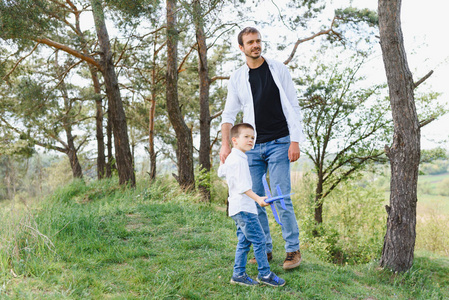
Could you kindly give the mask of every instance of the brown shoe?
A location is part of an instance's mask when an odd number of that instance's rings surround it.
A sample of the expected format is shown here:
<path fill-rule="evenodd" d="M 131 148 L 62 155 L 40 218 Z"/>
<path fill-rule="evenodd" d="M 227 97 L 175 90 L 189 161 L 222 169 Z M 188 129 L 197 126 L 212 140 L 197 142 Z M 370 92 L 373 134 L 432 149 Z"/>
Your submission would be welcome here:
<path fill-rule="evenodd" d="M 250 264 L 256 264 L 257 262 L 255 257 L 251 258 L 248 262 Z M 267 257 L 268 261 L 271 261 L 273 257 L 272 254 L 273 253 L 267 253 Z"/>
<path fill-rule="evenodd" d="M 302 258 L 301 259 L 301 254 L 299 250 L 298 250 L 294 252 L 289 252 L 285 253 L 287 254 L 285 261 L 284 259 L 283 268 L 285 270 L 292 269 L 297 267 L 300 265 Z"/>

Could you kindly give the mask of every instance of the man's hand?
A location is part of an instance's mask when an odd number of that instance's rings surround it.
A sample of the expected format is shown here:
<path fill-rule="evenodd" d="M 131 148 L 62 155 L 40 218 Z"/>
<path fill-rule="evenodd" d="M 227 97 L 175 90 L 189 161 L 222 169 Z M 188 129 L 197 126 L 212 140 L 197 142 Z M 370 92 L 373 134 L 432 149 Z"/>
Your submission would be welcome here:
<path fill-rule="evenodd" d="M 300 158 L 300 152 L 299 143 L 297 142 L 291 142 L 290 145 L 288 152 L 288 157 L 290 161 L 290 162 L 294 162 Z"/>
<path fill-rule="evenodd" d="M 219 154 L 221 164 L 222 163 L 224 163 L 227 157 L 231 152 L 231 149 L 229 144 L 225 143 L 223 143 Z"/>
<path fill-rule="evenodd" d="M 231 152 L 230 141 L 231 143 L 230 133 L 231 127 L 232 129 L 232 124 L 228 123 L 223 123 L 221 127 L 222 140 L 222 144 L 221 149 L 219 154 L 220 160 L 223 164 L 224 163 L 227 157 Z"/>

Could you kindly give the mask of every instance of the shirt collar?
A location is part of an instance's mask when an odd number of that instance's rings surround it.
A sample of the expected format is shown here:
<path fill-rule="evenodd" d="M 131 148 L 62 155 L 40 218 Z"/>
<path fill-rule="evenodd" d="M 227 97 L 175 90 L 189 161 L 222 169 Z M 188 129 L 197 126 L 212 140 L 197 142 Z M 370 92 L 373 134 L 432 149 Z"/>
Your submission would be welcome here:
<path fill-rule="evenodd" d="M 270 66 L 270 59 L 269 59 L 264 56 L 262 56 L 266 63 Z M 246 64 L 244 64 L 246 72 L 248 72 L 249 74 L 250 69 L 246 62 L 244 63 Z"/>
<path fill-rule="evenodd" d="M 247 159 L 247 155 L 243 152 L 240 150 L 236 148 L 232 148 L 231 152 L 234 152 L 237 156 Z"/>

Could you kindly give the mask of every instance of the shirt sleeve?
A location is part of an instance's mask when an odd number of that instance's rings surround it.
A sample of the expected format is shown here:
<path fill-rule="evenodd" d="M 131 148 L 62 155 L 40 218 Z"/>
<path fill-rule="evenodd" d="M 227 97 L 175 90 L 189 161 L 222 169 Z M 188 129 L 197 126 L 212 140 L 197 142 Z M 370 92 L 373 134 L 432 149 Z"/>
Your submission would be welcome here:
<path fill-rule="evenodd" d="M 222 120 L 221 124 L 227 123 L 234 124 L 236 117 L 238 113 L 241 109 L 241 105 L 236 88 L 235 83 L 236 79 L 235 78 L 235 74 L 232 75 L 228 83 L 227 96 L 227 97 L 224 110 L 222 114 Z"/>
<path fill-rule="evenodd" d="M 218 169 L 217 173 L 220 178 L 225 178 L 226 175 L 225 170 L 225 164 L 221 164 Z"/>
<path fill-rule="evenodd" d="M 302 122 L 303 118 L 299 104 L 295 87 L 290 73 L 285 65 L 282 65 L 281 70 L 282 77 L 281 81 L 283 85 L 284 90 L 288 99 L 294 110 L 296 115 L 300 122 Z"/>
<path fill-rule="evenodd" d="M 294 128 L 292 128 L 293 132 L 290 133 L 291 140 L 297 142 L 303 142 L 307 139 L 305 137 L 302 122 L 303 124 L 303 116 L 300 108 L 295 86 L 292 79 L 291 75 L 286 66 L 282 64 L 280 67 L 280 76 L 281 82 L 287 98 L 294 111 L 295 117 L 298 123 Z"/>

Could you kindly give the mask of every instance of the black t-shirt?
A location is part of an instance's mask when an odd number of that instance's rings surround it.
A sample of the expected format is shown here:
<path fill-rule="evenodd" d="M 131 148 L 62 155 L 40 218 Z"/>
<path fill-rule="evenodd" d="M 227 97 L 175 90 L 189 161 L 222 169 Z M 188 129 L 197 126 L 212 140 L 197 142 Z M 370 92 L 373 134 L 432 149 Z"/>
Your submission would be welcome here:
<path fill-rule="evenodd" d="M 255 123 L 257 131 L 257 136 L 256 143 L 265 143 L 289 135 L 288 125 L 282 109 L 280 98 L 279 90 L 275 83 L 266 61 L 264 61 L 262 65 L 255 69 L 250 69 L 249 74 L 249 80 L 253 97 L 255 117 Z"/>

